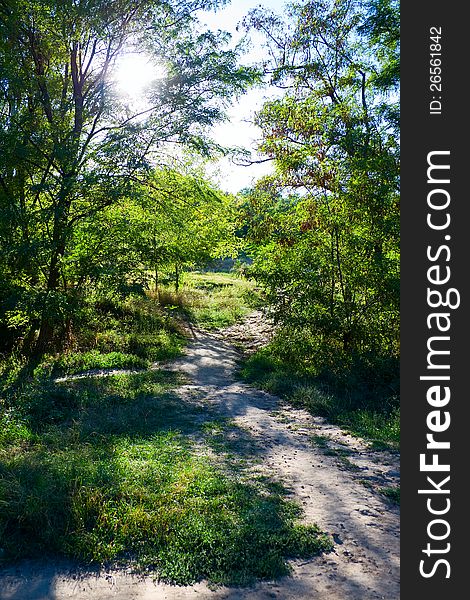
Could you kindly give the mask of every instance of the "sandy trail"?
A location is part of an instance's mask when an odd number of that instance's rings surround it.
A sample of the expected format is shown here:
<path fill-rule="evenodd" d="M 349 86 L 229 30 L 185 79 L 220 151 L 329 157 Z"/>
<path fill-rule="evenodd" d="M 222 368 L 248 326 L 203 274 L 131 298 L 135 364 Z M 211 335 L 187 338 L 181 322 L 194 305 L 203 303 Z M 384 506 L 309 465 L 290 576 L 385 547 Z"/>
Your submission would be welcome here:
<path fill-rule="evenodd" d="M 0 600 L 33 600 L 100 599 L 137 600 L 222 599 L 351 600 L 399 600 L 399 510 L 377 492 L 377 488 L 398 483 L 398 457 L 392 454 L 372 452 L 365 443 L 310 415 L 305 411 L 292 408 L 271 395 L 254 389 L 236 380 L 235 369 L 240 355 L 233 342 L 255 347 L 257 339 L 267 334 L 260 317 L 254 314 L 241 327 L 229 328 L 221 333 L 198 332 L 183 357 L 173 364 L 173 368 L 187 375 L 191 382 L 178 390 L 182 396 L 210 407 L 223 417 L 230 417 L 232 425 L 226 435 L 241 438 L 236 443 L 241 447 L 248 440 L 257 457 L 252 469 L 264 472 L 284 483 L 305 511 L 305 521 L 316 523 L 335 540 L 334 551 L 307 561 L 293 561 L 293 575 L 274 582 L 262 582 L 249 589 L 220 588 L 212 591 L 203 583 L 186 587 L 177 587 L 161 584 L 123 572 L 72 572 L 70 564 L 46 565 L 36 562 L 23 563 L 0 573 Z M 312 436 L 321 436 L 329 451 L 312 444 Z"/>

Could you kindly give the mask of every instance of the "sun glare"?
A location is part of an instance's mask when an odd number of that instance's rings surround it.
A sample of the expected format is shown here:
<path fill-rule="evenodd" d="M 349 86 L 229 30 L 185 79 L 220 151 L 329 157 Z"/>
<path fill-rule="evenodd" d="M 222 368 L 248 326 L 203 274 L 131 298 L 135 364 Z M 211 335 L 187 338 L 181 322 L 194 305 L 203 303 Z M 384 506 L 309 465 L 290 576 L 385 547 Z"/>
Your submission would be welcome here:
<path fill-rule="evenodd" d="M 123 95 L 128 96 L 134 100 L 141 98 L 148 85 L 154 81 L 164 76 L 164 69 L 155 65 L 148 57 L 142 54 L 132 53 L 128 53 L 119 58 L 115 67 L 115 79 L 119 92 Z"/>

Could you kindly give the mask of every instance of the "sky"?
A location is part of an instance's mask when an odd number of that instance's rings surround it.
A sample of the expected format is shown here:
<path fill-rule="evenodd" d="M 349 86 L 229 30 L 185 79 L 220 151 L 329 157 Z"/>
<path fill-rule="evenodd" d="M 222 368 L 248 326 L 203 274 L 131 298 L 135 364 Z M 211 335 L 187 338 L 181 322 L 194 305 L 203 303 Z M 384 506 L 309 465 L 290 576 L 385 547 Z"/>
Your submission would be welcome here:
<path fill-rule="evenodd" d="M 256 151 L 257 143 L 260 138 L 260 131 L 253 123 L 254 113 L 261 108 L 265 100 L 280 94 L 279 90 L 267 87 L 263 88 L 258 87 L 250 90 L 234 102 L 228 110 L 228 120 L 214 127 L 212 133 L 214 140 L 222 146 L 229 147 L 237 146 L 250 150 L 253 160 L 261 158 Z M 159 67 L 140 54 L 126 52 L 117 60 L 115 78 L 119 91 L 139 110 L 143 110 L 148 106 L 143 91 L 154 79 L 165 76 L 163 69 L 159 72 Z M 261 2 L 254 0 L 233 0 L 224 8 L 216 12 L 200 12 L 199 17 L 202 28 L 228 31 L 232 36 L 231 45 L 235 45 L 245 33 L 241 30 L 237 32 L 237 27 L 251 9 L 260 5 L 282 14 L 286 0 L 265 0 Z M 245 166 L 237 165 L 228 157 L 207 166 L 207 174 L 224 191 L 235 193 L 251 185 L 253 181 L 273 170 L 270 162 Z M 242 57 L 242 64 L 254 64 L 266 57 L 261 34 L 254 32 L 250 32 L 249 52 Z"/>
<path fill-rule="evenodd" d="M 253 159 L 257 158 L 255 149 L 257 141 L 260 137 L 260 130 L 251 123 L 255 112 L 260 109 L 265 99 L 271 98 L 278 90 L 257 88 L 251 90 L 242 96 L 228 111 L 229 121 L 214 128 L 214 139 L 222 145 L 239 146 L 252 150 Z M 232 33 L 234 43 L 239 40 L 242 34 L 236 31 L 237 26 L 250 9 L 261 5 L 278 13 L 282 13 L 286 0 L 266 0 L 262 1 L 250 0 L 233 0 L 230 4 L 222 10 L 212 13 L 203 13 L 200 18 L 201 23 L 205 24 L 211 29 L 221 29 Z M 217 182 L 224 191 L 236 193 L 245 187 L 249 187 L 254 180 L 268 173 L 273 169 L 271 163 L 264 163 L 247 166 L 238 166 L 228 159 L 223 159 L 217 163 L 214 168 L 209 170 L 210 174 Z M 243 57 L 243 61 L 249 64 L 262 59 L 264 55 L 261 35 L 251 34 L 250 52 Z"/>

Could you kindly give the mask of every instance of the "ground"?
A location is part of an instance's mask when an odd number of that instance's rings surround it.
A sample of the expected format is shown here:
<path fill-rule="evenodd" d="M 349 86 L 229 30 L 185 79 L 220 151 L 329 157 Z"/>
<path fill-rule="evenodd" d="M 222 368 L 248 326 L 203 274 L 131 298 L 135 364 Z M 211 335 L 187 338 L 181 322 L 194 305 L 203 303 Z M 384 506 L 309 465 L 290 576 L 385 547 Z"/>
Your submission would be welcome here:
<path fill-rule="evenodd" d="M 398 455 L 384 451 L 373 451 L 365 441 L 350 435 L 303 410 L 296 409 L 273 396 L 242 383 L 236 375 L 241 349 L 253 349 L 266 342 L 270 333 L 262 314 L 255 311 L 243 323 L 213 332 L 193 329 L 194 338 L 183 356 L 167 366 L 187 376 L 187 383 L 179 388 L 178 393 L 184 400 L 216 412 L 220 418 L 216 428 L 212 417 L 209 425 L 217 451 L 215 458 L 232 470 L 243 461 L 242 477 L 265 474 L 287 485 L 292 497 L 303 506 L 305 523 L 315 523 L 334 540 L 334 551 L 306 560 L 293 561 L 293 575 L 278 580 L 261 582 L 250 588 L 209 588 L 204 582 L 185 587 L 167 585 L 123 571 L 77 570 L 69 563 L 50 565 L 37 561 L 23 562 L 0 573 L 0 600 L 87 600 L 91 598 L 127 600 L 228 599 L 249 599 L 262 600 L 270 598 L 305 600 L 313 598 L 327 598 L 331 600 L 397 600 L 399 596 L 399 515 L 397 506 L 382 492 L 394 488 L 398 482 Z"/>

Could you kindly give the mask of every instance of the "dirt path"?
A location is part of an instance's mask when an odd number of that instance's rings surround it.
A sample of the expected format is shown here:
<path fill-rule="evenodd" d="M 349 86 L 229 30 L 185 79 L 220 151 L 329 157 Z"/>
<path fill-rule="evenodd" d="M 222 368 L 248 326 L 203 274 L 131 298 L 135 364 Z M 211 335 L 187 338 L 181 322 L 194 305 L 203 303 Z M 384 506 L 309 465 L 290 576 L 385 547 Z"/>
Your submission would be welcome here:
<path fill-rule="evenodd" d="M 124 572 L 70 574 L 70 565 L 43 566 L 38 563 L 25 563 L 0 574 L 0 600 L 116 599 L 121 600 L 235 599 L 324 600 L 399 600 L 399 511 L 377 489 L 398 483 L 398 457 L 392 454 L 372 452 L 364 443 L 302 410 L 294 409 L 269 394 L 256 390 L 236 380 L 234 371 L 240 355 L 233 343 L 241 343 L 252 349 L 270 334 L 260 314 L 254 314 L 243 324 L 218 333 L 198 332 L 183 357 L 174 363 L 173 368 L 186 374 L 191 382 L 178 391 L 184 397 L 209 406 L 231 422 L 224 435 L 241 438 L 235 441 L 239 446 L 249 442 L 255 448 L 258 459 L 253 465 L 254 470 L 263 471 L 284 483 L 304 509 L 306 522 L 315 522 L 335 540 L 334 552 L 306 561 L 294 561 L 293 575 L 274 582 L 263 582 L 250 589 L 209 589 L 204 583 L 183 588 L 154 583 L 149 579 L 140 579 Z"/>

